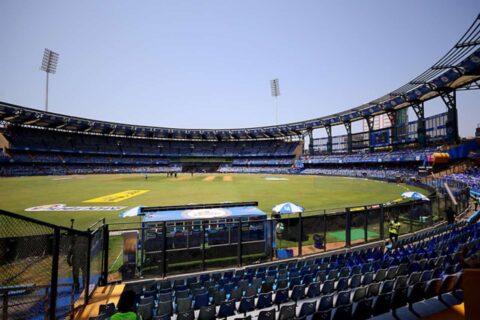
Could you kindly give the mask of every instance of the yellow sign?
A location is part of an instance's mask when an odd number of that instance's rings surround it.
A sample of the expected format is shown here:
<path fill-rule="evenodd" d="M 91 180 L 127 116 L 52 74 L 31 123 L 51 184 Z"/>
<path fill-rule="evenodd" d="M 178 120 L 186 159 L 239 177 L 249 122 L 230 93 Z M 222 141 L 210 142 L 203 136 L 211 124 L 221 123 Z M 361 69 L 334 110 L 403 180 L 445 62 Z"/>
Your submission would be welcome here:
<path fill-rule="evenodd" d="M 151 191 L 149 190 L 128 190 L 121 192 L 104 196 L 84 201 L 82 202 L 118 202 L 137 196 L 145 193 Z"/>

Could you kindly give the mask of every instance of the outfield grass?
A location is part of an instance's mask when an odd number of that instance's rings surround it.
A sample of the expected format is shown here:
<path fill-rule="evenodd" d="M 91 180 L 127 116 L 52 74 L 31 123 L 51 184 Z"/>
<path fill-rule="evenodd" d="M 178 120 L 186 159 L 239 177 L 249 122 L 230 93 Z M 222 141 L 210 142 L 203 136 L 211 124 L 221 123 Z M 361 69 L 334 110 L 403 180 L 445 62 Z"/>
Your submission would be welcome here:
<path fill-rule="evenodd" d="M 251 175 L 199 174 L 192 177 L 188 174 L 179 174 L 177 179 L 167 178 L 165 174 L 150 175 L 146 181 L 141 174 L 93 175 L 59 177 L 55 176 L 0 178 L 0 208 L 56 224 L 69 226 L 71 217 L 76 219 L 75 228 L 84 229 L 104 216 L 109 223 L 117 222 L 138 221 L 138 218 L 122 219 L 118 215 L 121 211 L 105 212 L 25 212 L 25 208 L 50 204 L 65 204 L 69 206 L 102 206 L 107 205 L 132 207 L 140 205 L 147 206 L 180 205 L 192 203 L 206 203 L 230 201 L 259 201 L 259 208 L 268 213 L 275 204 L 290 201 L 302 205 L 308 211 L 319 209 L 340 208 L 365 204 L 388 202 L 399 198 L 401 193 L 409 189 L 422 192 L 423 190 L 405 186 L 370 180 L 336 177 L 273 175 L 289 179 L 285 181 L 270 181 L 265 179 L 268 175 Z M 150 190 L 149 192 L 115 203 L 84 203 L 87 200 L 127 190 Z M 225 175 L 232 177 L 224 179 Z"/>

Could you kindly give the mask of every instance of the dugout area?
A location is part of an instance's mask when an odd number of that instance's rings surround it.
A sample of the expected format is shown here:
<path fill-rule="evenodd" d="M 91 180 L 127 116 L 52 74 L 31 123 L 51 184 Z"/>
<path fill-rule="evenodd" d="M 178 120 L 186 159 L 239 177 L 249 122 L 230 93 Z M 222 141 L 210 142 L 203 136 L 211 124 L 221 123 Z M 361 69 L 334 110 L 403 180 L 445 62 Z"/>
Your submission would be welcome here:
<path fill-rule="evenodd" d="M 271 243 L 272 232 L 270 226 L 267 222 L 267 214 L 258 208 L 258 202 L 240 202 L 238 203 L 222 203 L 194 205 L 156 207 L 144 207 L 139 209 L 139 214 L 142 218 L 141 228 L 138 232 L 124 233 L 123 279 L 133 277 L 136 271 L 146 275 L 150 274 L 179 273 L 202 268 L 214 268 L 230 266 L 240 260 L 244 263 L 250 263 L 263 260 L 271 255 L 272 248 Z M 138 248 L 138 253 L 133 250 L 126 252 L 124 248 Z M 136 234 L 137 246 L 130 245 Z M 135 270 L 135 263 L 140 256 L 140 263 L 136 265 L 139 270 Z"/>

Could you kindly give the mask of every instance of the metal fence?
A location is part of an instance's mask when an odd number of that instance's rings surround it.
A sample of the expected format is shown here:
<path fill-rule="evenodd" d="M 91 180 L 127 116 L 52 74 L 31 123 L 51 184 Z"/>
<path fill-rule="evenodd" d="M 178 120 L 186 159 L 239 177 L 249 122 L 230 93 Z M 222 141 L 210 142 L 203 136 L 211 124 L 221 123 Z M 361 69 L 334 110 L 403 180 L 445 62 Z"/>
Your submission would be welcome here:
<path fill-rule="evenodd" d="M 103 247 L 97 244 L 103 242 L 103 228 L 91 233 L 57 226 L 0 210 L 0 312 L 2 319 L 52 319 L 63 318 L 73 314 L 75 306 L 80 306 L 87 303 L 90 294 L 97 284 L 102 270 L 102 264 L 97 262 L 98 256 L 104 253 Z M 84 298 L 80 299 L 82 293 Z"/>

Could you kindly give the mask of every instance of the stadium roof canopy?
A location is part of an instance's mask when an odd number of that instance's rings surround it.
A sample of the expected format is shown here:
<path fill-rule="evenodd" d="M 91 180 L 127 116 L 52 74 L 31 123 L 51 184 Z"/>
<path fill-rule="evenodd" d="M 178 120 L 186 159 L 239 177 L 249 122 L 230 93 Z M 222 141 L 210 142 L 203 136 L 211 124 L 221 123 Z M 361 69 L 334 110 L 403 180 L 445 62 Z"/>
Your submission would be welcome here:
<path fill-rule="evenodd" d="M 409 107 L 439 96 L 445 92 L 476 87 L 480 87 L 480 14 L 471 26 L 455 45 L 438 62 L 415 78 L 397 89 L 374 100 L 351 109 L 335 114 L 309 120 L 272 126 L 234 129 L 187 129 L 145 126 L 101 121 L 76 117 L 53 113 L 6 103 L 0 101 L 0 120 L 14 124 L 35 126 L 54 129 L 60 129 L 78 132 L 154 138 L 165 139 L 210 140 L 265 139 L 271 139 L 304 134 L 307 130 L 343 124 L 368 117 Z"/>

